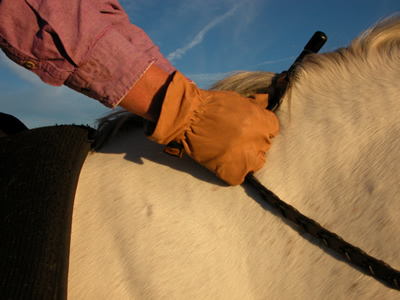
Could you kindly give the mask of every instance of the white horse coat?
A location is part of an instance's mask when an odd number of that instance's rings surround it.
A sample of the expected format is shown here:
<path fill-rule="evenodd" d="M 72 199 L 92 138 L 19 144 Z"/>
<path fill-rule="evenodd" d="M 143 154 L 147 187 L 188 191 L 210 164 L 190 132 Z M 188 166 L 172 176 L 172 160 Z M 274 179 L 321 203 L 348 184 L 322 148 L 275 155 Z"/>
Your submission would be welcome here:
<path fill-rule="evenodd" d="M 82 170 L 76 196 L 73 219 L 69 277 L 69 299 L 367 299 L 396 299 L 400 293 L 354 268 L 314 238 L 296 231 L 268 206 L 263 204 L 249 185 L 229 187 L 211 173 L 187 157 L 179 159 L 162 154 L 163 147 L 147 140 L 140 130 L 121 133 L 99 151 L 88 156 Z M 276 113 L 280 121 L 281 130 L 267 155 L 267 163 L 255 176 L 281 198 L 344 239 L 395 268 L 400 270 L 400 202 L 398 198 L 400 193 L 400 117 L 400 18 L 395 18 L 380 25 L 360 39 L 354 41 L 348 49 L 309 57 L 298 70 L 289 93 Z M 265 73 L 266 83 L 272 74 Z"/>

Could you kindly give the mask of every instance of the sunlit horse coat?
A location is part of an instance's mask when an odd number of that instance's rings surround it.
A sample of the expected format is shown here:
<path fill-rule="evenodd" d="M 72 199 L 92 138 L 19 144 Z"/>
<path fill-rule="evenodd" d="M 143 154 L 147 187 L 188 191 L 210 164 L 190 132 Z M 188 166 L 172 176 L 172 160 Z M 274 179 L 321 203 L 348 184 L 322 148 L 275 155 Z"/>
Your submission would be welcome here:
<path fill-rule="evenodd" d="M 141 130 L 130 128 L 131 116 L 122 114 L 102 126 L 105 133 L 121 127 L 120 131 L 98 151 L 88 156 L 81 172 L 74 206 L 69 275 L 69 299 L 76 299 L 377 299 L 396 299 L 399 293 L 353 267 L 318 241 L 296 231 L 274 211 L 263 203 L 249 185 L 228 187 L 208 171 L 187 157 L 179 159 L 162 154 L 162 147 L 147 140 Z M 282 128 L 267 155 L 267 164 L 255 176 L 283 199 L 320 223 L 370 254 L 389 263 L 393 267 L 400 269 L 399 200 L 400 164 L 399 160 L 400 112 L 400 18 L 396 17 L 381 23 L 352 42 L 350 46 L 331 53 L 310 56 L 298 69 L 289 91 L 277 113 Z M 217 85 L 216 89 L 233 89 L 245 95 L 268 90 L 275 73 L 241 73 Z"/>
<path fill-rule="evenodd" d="M 400 295 L 397 291 L 362 273 L 324 247 L 322 243 L 295 231 L 268 207 L 264 207 L 250 186 L 229 187 L 187 157 L 178 159 L 162 154 L 162 147 L 147 140 L 141 131 L 129 129 L 119 134 L 99 151 L 88 157 L 82 171 L 77 193 L 74 213 L 69 280 L 70 299 L 247 299 L 346 299 L 353 298 L 392 299 Z M 290 89 L 277 113 L 282 128 L 267 156 L 266 166 L 256 174 L 260 181 L 293 206 L 372 255 L 400 269 L 399 200 L 400 163 L 399 159 L 400 133 L 400 18 L 394 18 L 383 22 L 352 42 L 350 46 L 331 53 L 310 56 L 298 69 Z M 232 89 L 245 94 L 263 91 L 270 86 L 274 73 L 245 73 L 229 79 L 215 88 Z"/>

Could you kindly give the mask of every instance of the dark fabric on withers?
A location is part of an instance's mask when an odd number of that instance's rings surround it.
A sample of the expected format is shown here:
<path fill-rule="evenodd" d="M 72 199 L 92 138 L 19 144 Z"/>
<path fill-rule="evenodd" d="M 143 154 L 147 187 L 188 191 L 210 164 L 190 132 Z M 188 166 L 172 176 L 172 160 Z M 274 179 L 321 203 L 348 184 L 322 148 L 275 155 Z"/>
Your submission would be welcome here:
<path fill-rule="evenodd" d="M 7 135 L 11 135 L 28 129 L 20 120 L 13 116 L 5 113 L 0 112 L 0 130 L 1 130 Z"/>
<path fill-rule="evenodd" d="M 94 132 L 90 128 L 76 126 L 56 126 L 23 131 L 14 135 L 0 138 L 0 299 L 66 299 L 67 293 L 68 263 L 73 203 L 79 174 L 84 161 L 91 146 L 88 136 Z"/>

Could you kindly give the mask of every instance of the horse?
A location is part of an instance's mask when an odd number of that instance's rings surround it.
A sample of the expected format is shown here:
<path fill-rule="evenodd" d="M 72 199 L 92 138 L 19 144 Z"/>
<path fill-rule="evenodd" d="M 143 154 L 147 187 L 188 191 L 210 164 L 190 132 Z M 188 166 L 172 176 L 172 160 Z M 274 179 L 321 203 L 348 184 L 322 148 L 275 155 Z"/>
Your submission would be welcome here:
<path fill-rule="evenodd" d="M 98 150 L 88 155 L 81 171 L 75 198 L 72 227 L 68 290 L 69 299 L 383 299 L 393 299 L 399 296 L 397 291 L 352 266 L 342 257 L 325 247 L 324 243 L 307 234 L 294 230 L 294 226 L 268 205 L 250 185 L 228 186 L 188 157 L 177 158 L 163 154 L 163 147 L 148 140 L 138 124 L 142 121 L 128 112 L 118 112 L 103 119 L 99 126 L 104 142 Z M 274 138 L 263 168 L 255 174 L 256 178 L 286 202 L 361 249 L 399 269 L 400 233 L 400 203 L 397 199 L 400 192 L 400 118 L 400 86 L 397 81 L 400 77 L 400 16 L 395 16 L 382 21 L 353 40 L 350 45 L 332 52 L 308 55 L 297 67 L 281 105 L 276 111 L 281 127 L 279 135 Z M 211 89 L 236 91 L 244 96 L 272 91 L 277 74 L 268 72 L 243 72 L 229 77 L 214 85 Z"/>

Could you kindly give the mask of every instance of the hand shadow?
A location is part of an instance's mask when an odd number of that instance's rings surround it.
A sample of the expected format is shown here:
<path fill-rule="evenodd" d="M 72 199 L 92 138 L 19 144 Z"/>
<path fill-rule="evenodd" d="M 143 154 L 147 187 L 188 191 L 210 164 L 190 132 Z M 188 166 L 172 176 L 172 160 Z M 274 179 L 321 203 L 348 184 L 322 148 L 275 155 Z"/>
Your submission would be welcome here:
<path fill-rule="evenodd" d="M 144 159 L 151 161 L 155 163 L 167 166 L 180 172 L 184 172 L 190 174 L 195 178 L 212 184 L 225 187 L 228 186 L 227 184 L 217 177 L 210 171 L 195 161 L 185 154 L 180 158 L 167 154 L 163 151 L 166 145 L 160 145 L 146 138 L 145 134 L 142 130 L 133 129 L 117 133 L 114 137 L 110 137 L 105 144 L 95 152 L 101 153 L 120 154 L 125 153 L 124 159 L 139 164 L 144 164 Z"/>

